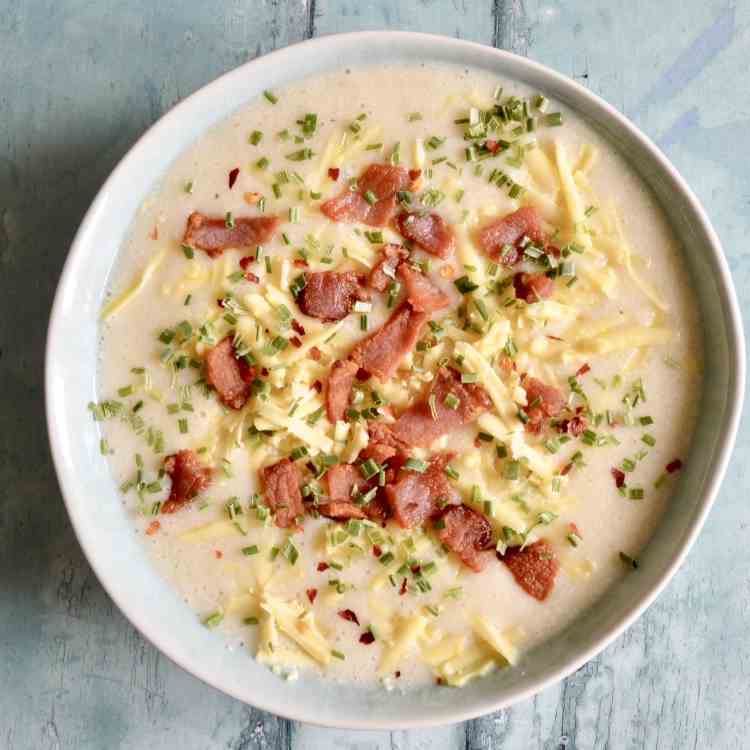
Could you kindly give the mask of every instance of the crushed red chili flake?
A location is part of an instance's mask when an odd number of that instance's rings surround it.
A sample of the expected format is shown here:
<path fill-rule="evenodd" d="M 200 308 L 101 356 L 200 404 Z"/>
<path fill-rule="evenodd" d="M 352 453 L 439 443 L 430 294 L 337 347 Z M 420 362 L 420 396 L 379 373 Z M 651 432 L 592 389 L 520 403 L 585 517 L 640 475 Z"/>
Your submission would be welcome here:
<path fill-rule="evenodd" d="M 484 144 L 488 151 L 494 154 L 500 149 L 500 145 L 497 141 L 493 140 L 486 140 Z"/>
<path fill-rule="evenodd" d="M 261 374 L 263 377 L 267 377 L 269 374 L 269 370 L 266 368 L 264 366 L 261 370 Z"/>
<path fill-rule="evenodd" d="M 575 373 L 576 377 L 580 377 L 588 373 L 591 369 L 590 365 L 588 363 L 584 363 Z"/>
<path fill-rule="evenodd" d="M 313 604 L 317 596 L 318 591 L 314 588 L 306 589 L 306 593 L 309 600 L 311 604 Z"/>
<path fill-rule="evenodd" d="M 560 472 L 560 475 L 563 476 L 567 475 L 571 470 L 573 467 L 573 462 L 568 462 L 570 463 L 566 464 Z"/>
<path fill-rule="evenodd" d="M 323 572 L 329 569 L 329 564 L 325 562 L 319 562 L 317 566 L 317 571 L 319 572 Z"/>
<path fill-rule="evenodd" d="M 396 679 L 400 678 L 401 674 L 401 672 L 400 671 L 396 671 L 394 674 L 394 675 Z"/>
<path fill-rule="evenodd" d="M 408 579 L 404 578 L 401 584 L 399 592 L 399 595 L 405 595 L 407 592 L 407 580 Z"/>
<path fill-rule="evenodd" d="M 556 341 L 564 341 L 564 339 L 560 337 L 548 334 L 547 336 L 546 334 L 546 338 Z"/>
<path fill-rule="evenodd" d="M 621 470 L 616 468 L 612 468 L 611 473 L 614 479 L 617 488 L 619 489 L 625 486 L 625 473 Z"/>
<path fill-rule="evenodd" d="M 380 546 L 376 545 L 374 545 L 372 549 L 373 555 L 377 558 L 381 557 L 382 553 L 382 550 Z"/>
<path fill-rule="evenodd" d="M 238 177 L 239 173 L 239 168 L 233 168 L 229 173 L 229 178 L 228 182 L 229 186 L 229 189 L 232 189 Z"/>
<path fill-rule="evenodd" d="M 421 571 L 421 566 L 417 565 L 415 565 L 411 567 L 411 571 L 414 576 L 418 575 Z"/>
<path fill-rule="evenodd" d="M 260 281 L 259 277 L 254 273 L 253 272 L 247 271 L 244 276 L 244 277 L 248 282 L 253 283 L 259 283 Z"/>
<path fill-rule="evenodd" d="M 245 256 L 240 259 L 239 263 L 240 267 L 243 271 L 246 270 L 249 265 L 254 262 L 255 259 L 254 256 Z"/>
<path fill-rule="evenodd" d="M 159 236 L 158 227 L 154 226 L 152 230 L 148 235 L 151 240 L 158 240 Z"/>
<path fill-rule="evenodd" d="M 306 332 L 304 327 L 296 319 L 292 319 L 291 326 L 294 331 L 301 336 L 304 336 Z"/>
<path fill-rule="evenodd" d="M 295 267 L 300 268 L 305 268 L 309 267 L 309 266 L 308 262 L 303 259 L 294 259 L 293 264 Z"/>
<path fill-rule="evenodd" d="M 338 168 L 329 168 L 328 171 L 328 176 L 331 180 L 336 181 L 338 180 L 340 173 L 340 169 Z"/>
<path fill-rule="evenodd" d="M 360 624 L 358 618 L 356 614 L 353 610 L 349 609 L 339 610 L 338 615 L 343 619 L 352 622 L 358 625 Z"/>
<path fill-rule="evenodd" d="M 218 300 L 217 298 L 217 304 L 220 308 L 224 308 L 225 304 L 224 305 L 224 300 L 223 298 L 219 298 Z"/>
<path fill-rule="evenodd" d="M 474 447 L 478 449 L 481 448 L 482 444 L 482 442 L 478 437 L 476 438 L 475 438 L 473 443 Z"/>
<path fill-rule="evenodd" d="M 679 471 L 683 465 L 681 459 L 676 459 L 668 463 L 665 470 L 669 473 L 673 473 Z"/>
<path fill-rule="evenodd" d="M 222 551 L 217 549 L 213 551 L 213 552 L 216 559 L 222 559 L 223 555 Z"/>
<path fill-rule="evenodd" d="M 322 355 L 321 351 L 316 347 L 314 346 L 310 348 L 308 353 L 309 357 L 315 361 L 319 361 Z"/>
<path fill-rule="evenodd" d="M 441 677 L 437 677 L 436 680 L 436 684 L 441 686 L 444 685 L 444 679 Z"/>
<path fill-rule="evenodd" d="M 422 169 L 412 169 L 408 171 L 409 177 L 412 181 L 416 180 L 420 177 L 422 173 Z"/>
<path fill-rule="evenodd" d="M 322 382 L 319 380 L 317 380 L 313 382 L 312 386 L 314 390 L 318 393 L 322 393 L 323 386 Z"/>
<path fill-rule="evenodd" d="M 297 348 L 301 348 L 302 346 L 302 342 L 299 338 L 295 336 L 296 337 L 291 337 L 289 340 L 291 344 Z"/>
<path fill-rule="evenodd" d="M 161 523 L 157 520 L 153 520 L 149 525 L 146 531 L 146 535 L 151 536 L 155 535 L 161 527 Z"/>
<path fill-rule="evenodd" d="M 375 640 L 375 635 L 370 631 L 366 631 L 360 635 L 359 642 L 365 645 L 371 645 Z"/>
<path fill-rule="evenodd" d="M 580 531 L 579 528 L 576 523 L 572 522 L 568 523 L 568 528 L 570 532 L 575 534 L 582 538 L 583 538 L 583 536 Z"/>

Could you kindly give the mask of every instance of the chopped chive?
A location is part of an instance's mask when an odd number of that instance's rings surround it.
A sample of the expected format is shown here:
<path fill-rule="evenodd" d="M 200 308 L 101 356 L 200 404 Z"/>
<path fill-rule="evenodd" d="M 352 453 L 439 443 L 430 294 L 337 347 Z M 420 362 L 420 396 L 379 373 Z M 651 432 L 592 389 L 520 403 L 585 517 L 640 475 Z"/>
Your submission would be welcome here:
<path fill-rule="evenodd" d="M 186 418 L 182 418 L 178 420 L 179 431 L 182 435 L 188 433 L 189 428 L 188 424 L 188 420 Z"/>
<path fill-rule="evenodd" d="M 651 435 L 647 433 L 641 437 L 642 442 L 643 442 L 651 447 L 655 446 L 656 442 L 656 439 Z"/>
<path fill-rule="evenodd" d="M 227 211 L 225 217 L 225 226 L 228 228 L 234 228 L 235 226 L 235 221 L 233 217 L 233 215 L 231 211 Z"/>
<path fill-rule="evenodd" d="M 117 392 L 120 397 L 124 398 L 128 396 L 132 395 L 134 390 L 132 384 L 124 387 L 119 388 Z"/>
<path fill-rule="evenodd" d="M 255 166 L 261 170 L 265 170 L 269 166 L 270 162 L 267 157 L 264 156 L 256 161 Z"/>
<path fill-rule="evenodd" d="M 335 649 L 332 649 L 330 653 L 332 654 L 330 655 L 342 661 L 346 658 L 343 653 Z"/>
<path fill-rule="evenodd" d="M 639 569 L 639 564 L 637 560 L 624 552 L 620 551 L 619 554 L 620 560 L 629 567 L 635 569 Z"/>
<path fill-rule="evenodd" d="M 428 466 L 427 462 L 419 459 L 414 458 L 410 458 L 405 462 L 404 467 L 405 469 L 413 471 L 420 473 L 423 473 L 427 470 Z"/>
<path fill-rule="evenodd" d="M 382 555 L 379 559 L 380 563 L 385 566 L 391 563 L 394 559 L 393 553 L 389 551 Z"/>
<path fill-rule="evenodd" d="M 377 197 L 373 191 L 369 190 L 364 193 L 365 200 L 371 205 L 374 205 L 377 201 Z"/>
<path fill-rule="evenodd" d="M 223 613 L 219 611 L 216 611 L 204 619 L 203 624 L 209 628 L 213 628 L 219 625 L 222 621 L 224 617 Z"/>
<path fill-rule="evenodd" d="M 192 247 L 186 244 L 181 244 L 181 248 L 184 254 L 187 259 L 194 259 L 194 251 Z"/>
<path fill-rule="evenodd" d="M 454 281 L 454 284 L 458 290 L 461 294 L 466 294 L 474 291 L 479 288 L 477 284 L 470 280 L 468 276 L 462 276 Z"/>
<path fill-rule="evenodd" d="M 188 194 L 192 194 L 194 189 L 194 182 L 193 180 L 189 180 L 185 183 L 184 188 L 184 192 Z"/>
<path fill-rule="evenodd" d="M 243 555 L 247 556 L 251 556 L 259 553 L 259 549 L 257 545 L 253 545 L 242 548 Z"/>
<path fill-rule="evenodd" d="M 274 93 L 269 90 L 264 90 L 263 95 L 268 102 L 274 105 L 278 102 L 278 98 Z"/>
<path fill-rule="evenodd" d="M 408 122 L 414 122 L 422 120 L 423 118 L 422 114 L 419 112 L 412 112 L 408 114 L 407 118 Z"/>
<path fill-rule="evenodd" d="M 577 547 L 582 543 L 582 539 L 576 532 L 571 532 L 566 537 L 571 546 Z"/>
<path fill-rule="evenodd" d="M 507 462 L 504 468 L 504 478 L 510 480 L 515 480 L 519 479 L 520 475 L 520 462 L 515 460 Z"/>
<path fill-rule="evenodd" d="M 630 499 L 635 500 L 640 500 L 644 498 L 645 494 L 643 488 L 630 488 L 628 491 L 628 495 Z"/>
<path fill-rule="evenodd" d="M 460 404 L 460 399 L 452 393 L 446 395 L 443 403 L 449 408 L 453 410 L 457 410 Z"/>
<path fill-rule="evenodd" d="M 258 618 L 254 616 L 250 616 L 243 619 L 243 623 L 246 625 L 257 625 L 260 623 L 259 622 Z"/>
<path fill-rule="evenodd" d="M 551 127 L 554 127 L 563 125 L 563 118 L 560 112 L 545 114 L 543 117 L 544 124 Z"/>

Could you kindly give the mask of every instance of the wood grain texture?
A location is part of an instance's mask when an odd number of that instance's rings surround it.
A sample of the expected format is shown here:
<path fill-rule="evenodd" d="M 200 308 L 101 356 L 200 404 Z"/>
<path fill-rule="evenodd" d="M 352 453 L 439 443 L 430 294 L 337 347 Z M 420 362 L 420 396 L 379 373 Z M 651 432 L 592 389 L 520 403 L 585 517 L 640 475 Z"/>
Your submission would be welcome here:
<path fill-rule="evenodd" d="M 750 304 L 748 133 L 750 114 L 744 85 L 750 29 L 750 0 L 650 3 L 514 0 L 331 0 L 162 2 L 99 0 L 0 0 L 0 378 L 3 388 L 0 437 L 0 747 L 9 750 L 167 749 L 342 748 L 346 750 L 500 748 L 537 750 L 747 747 L 750 671 L 747 635 L 750 595 L 743 554 L 747 544 L 750 434 L 745 424 L 720 500 L 688 561 L 664 595 L 626 635 L 566 681 L 517 706 L 484 719 L 430 731 L 347 733 L 297 725 L 249 708 L 203 685 L 173 665 L 140 637 L 112 605 L 83 558 L 66 517 L 49 459 L 42 406 L 42 375 L 45 328 L 56 280 L 78 223 L 104 178 L 144 129 L 173 104 L 219 74 L 255 56 L 312 35 L 381 27 L 437 32 L 500 46 L 542 61 L 579 80 L 629 115 L 664 148 L 703 200 L 723 240 L 743 304 Z"/>

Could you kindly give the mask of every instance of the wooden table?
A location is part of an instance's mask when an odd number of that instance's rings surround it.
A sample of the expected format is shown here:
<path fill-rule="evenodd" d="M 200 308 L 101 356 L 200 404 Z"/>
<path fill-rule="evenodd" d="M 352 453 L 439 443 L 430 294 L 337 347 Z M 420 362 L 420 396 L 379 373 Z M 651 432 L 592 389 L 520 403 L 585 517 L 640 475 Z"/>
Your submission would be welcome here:
<path fill-rule="evenodd" d="M 196 681 L 145 643 L 110 602 L 83 558 L 64 511 L 49 457 L 43 414 L 43 349 L 48 313 L 58 274 L 82 215 L 109 171 L 140 134 L 166 110 L 208 81 L 252 57 L 314 35 L 373 28 L 410 29 L 457 36 L 525 54 L 577 79 L 620 109 L 658 142 L 699 194 L 724 242 L 742 301 L 750 303 L 750 102 L 747 70 L 750 47 L 750 0 L 664 0 L 660 2 L 496 0 L 265 0 L 159 0 L 0 0 L 0 427 L 0 747 L 9 750 L 327 748 L 373 750 L 383 748 L 570 750 L 577 748 L 741 748 L 750 746 L 750 665 L 747 554 L 749 432 L 746 425 L 720 498 L 689 560 L 661 598 L 626 635 L 566 681 L 517 706 L 484 719 L 430 731 L 358 734 L 297 725 L 249 708 Z"/>

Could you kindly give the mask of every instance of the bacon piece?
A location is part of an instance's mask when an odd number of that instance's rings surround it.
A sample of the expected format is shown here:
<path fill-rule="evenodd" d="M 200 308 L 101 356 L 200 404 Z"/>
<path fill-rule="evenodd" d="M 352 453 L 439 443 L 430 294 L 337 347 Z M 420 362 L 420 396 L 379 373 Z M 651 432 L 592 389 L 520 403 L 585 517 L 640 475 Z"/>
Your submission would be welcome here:
<path fill-rule="evenodd" d="M 420 525 L 440 512 L 442 504 L 460 504 L 460 495 L 450 482 L 444 471 L 450 460 L 455 456 L 451 453 L 443 453 L 433 457 L 426 471 L 422 473 L 402 469 L 399 473 L 397 481 L 386 486 L 386 496 L 396 521 L 404 528 L 412 528 Z"/>
<path fill-rule="evenodd" d="M 314 604 L 316 598 L 318 593 L 317 589 L 313 588 L 308 588 L 310 589 L 306 589 L 306 594 L 311 604 Z"/>
<path fill-rule="evenodd" d="M 523 207 L 499 220 L 495 220 L 480 230 L 478 237 L 479 244 L 482 248 L 491 258 L 508 266 L 512 266 L 522 258 L 522 252 L 518 245 L 527 236 L 534 244 L 544 244 L 544 238 L 539 215 L 534 207 Z M 513 251 L 502 256 L 503 247 L 507 245 L 513 247 Z"/>
<path fill-rule="evenodd" d="M 275 464 L 263 468 L 260 473 L 265 487 L 265 502 L 274 514 L 276 525 L 281 528 L 288 528 L 296 526 L 296 519 L 304 514 L 304 508 L 300 488 L 301 478 L 297 465 L 288 458 L 284 458 Z"/>
<path fill-rule="evenodd" d="M 565 400 L 560 390 L 553 386 L 549 386 L 534 377 L 526 377 L 521 384 L 526 392 L 527 402 L 526 412 L 528 419 L 526 426 L 527 431 L 538 433 L 545 425 L 549 418 L 558 416 L 565 405 Z"/>
<path fill-rule="evenodd" d="M 193 450 L 180 450 L 175 454 L 168 456 L 164 462 L 164 470 L 171 480 L 171 489 L 169 497 L 161 506 L 161 512 L 166 514 L 175 512 L 201 492 L 209 485 L 212 477 L 212 469 L 201 464 Z"/>
<path fill-rule="evenodd" d="M 332 364 L 327 381 L 326 394 L 326 410 L 328 419 L 333 425 L 337 421 L 344 420 L 349 403 L 352 387 L 358 371 L 358 365 L 350 360 L 337 360 Z"/>
<path fill-rule="evenodd" d="M 590 365 L 587 363 L 585 363 L 576 371 L 575 376 L 577 377 L 581 377 L 589 372 L 591 369 Z"/>
<path fill-rule="evenodd" d="M 555 579 L 560 566 L 551 546 L 547 541 L 542 539 L 524 548 L 516 547 L 509 548 L 500 558 L 507 566 L 518 584 L 531 596 L 543 602 L 548 596 L 554 587 Z"/>
<path fill-rule="evenodd" d="M 320 514 L 333 520 L 342 521 L 350 519 L 363 519 L 367 517 L 366 513 L 362 509 L 350 502 L 330 502 L 321 504 L 318 508 Z"/>
<path fill-rule="evenodd" d="M 256 374 L 254 368 L 248 366 L 244 359 L 238 359 L 235 355 L 232 336 L 227 336 L 215 346 L 208 350 L 205 357 L 206 369 L 206 382 L 216 390 L 221 402 L 233 409 L 241 409 L 247 401 L 251 393 L 253 380 Z"/>
<path fill-rule="evenodd" d="M 408 171 L 403 167 L 381 164 L 371 164 L 358 179 L 356 189 L 352 190 L 348 187 L 337 196 L 324 202 L 321 206 L 322 213 L 335 222 L 362 223 L 377 227 L 383 227 L 389 222 L 396 210 L 396 193 L 409 187 Z M 370 192 L 376 200 L 371 204 L 364 196 Z"/>
<path fill-rule="evenodd" d="M 492 546 L 492 527 L 486 517 L 465 505 L 448 507 L 440 517 L 444 525 L 438 533 L 439 540 L 452 551 L 458 555 L 462 562 L 476 572 L 480 572 L 486 565 L 491 555 L 481 554 Z"/>
<path fill-rule="evenodd" d="M 228 227 L 224 218 L 209 218 L 199 212 L 194 212 L 188 217 L 183 242 L 189 246 L 203 250 L 211 257 L 219 256 L 223 251 L 229 248 L 242 248 L 265 243 L 269 241 L 280 222 L 279 218 L 275 216 L 243 217 L 235 218 L 232 227 Z"/>
<path fill-rule="evenodd" d="M 448 224 L 439 214 L 433 213 L 411 212 L 403 212 L 397 218 L 397 223 L 400 234 L 407 239 L 412 241 L 423 250 L 442 259 L 446 259 L 452 255 L 455 244 L 455 238 L 452 230 Z"/>
<path fill-rule="evenodd" d="M 342 272 L 325 271 L 306 274 L 306 285 L 297 298 L 297 302 L 302 312 L 311 317 L 328 322 L 338 321 L 346 317 L 351 311 L 356 301 L 366 301 L 371 297 L 364 287 L 365 281 L 364 277 L 352 271 Z"/>
<path fill-rule="evenodd" d="M 409 406 L 397 419 L 390 429 L 395 438 L 410 446 L 427 447 L 437 438 L 473 421 L 492 406 L 490 398 L 482 386 L 475 384 L 462 384 L 460 374 L 455 370 L 443 367 L 439 370 L 428 392 L 423 399 Z M 450 393 L 460 400 L 458 407 L 454 410 L 444 403 Z M 434 394 L 435 419 L 430 408 L 430 398 Z"/>
<path fill-rule="evenodd" d="M 352 502 L 352 490 L 359 487 L 364 481 L 358 469 L 350 464 L 336 464 L 326 472 L 326 477 L 330 501 L 319 506 L 320 513 L 325 516 L 337 520 L 344 520 L 352 518 L 366 518 L 366 513 Z"/>
<path fill-rule="evenodd" d="M 402 303 L 383 326 L 358 343 L 352 351 L 350 358 L 360 367 L 376 377 L 382 382 L 386 382 L 396 371 L 401 361 L 414 347 L 428 318 L 427 314 L 415 311 L 408 303 Z"/>
<path fill-rule="evenodd" d="M 381 422 L 371 421 L 367 425 L 369 438 L 368 445 L 360 452 L 360 457 L 365 460 L 371 458 L 381 465 L 398 455 L 403 456 L 403 460 L 408 459 L 409 446 L 394 434 L 390 426 Z"/>
<path fill-rule="evenodd" d="M 554 290 L 554 281 L 542 273 L 516 273 L 513 278 L 513 285 L 516 298 L 521 299 L 530 304 L 538 302 L 551 296 Z"/>
<path fill-rule="evenodd" d="M 440 289 L 424 274 L 405 263 L 401 263 L 398 267 L 398 276 L 404 282 L 407 300 L 415 311 L 427 313 L 431 313 L 449 306 L 451 302 L 450 297 Z"/>
<path fill-rule="evenodd" d="M 368 279 L 368 286 L 376 291 L 385 292 L 389 286 L 395 279 L 397 269 L 400 262 L 407 259 L 409 255 L 408 251 L 400 245 L 394 244 L 387 244 L 382 246 L 380 259 L 370 272 Z"/>

